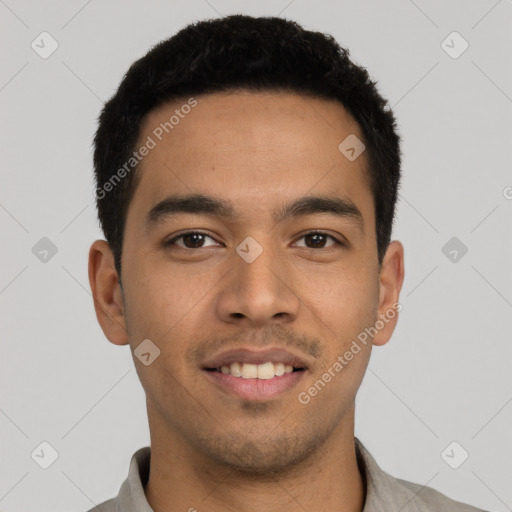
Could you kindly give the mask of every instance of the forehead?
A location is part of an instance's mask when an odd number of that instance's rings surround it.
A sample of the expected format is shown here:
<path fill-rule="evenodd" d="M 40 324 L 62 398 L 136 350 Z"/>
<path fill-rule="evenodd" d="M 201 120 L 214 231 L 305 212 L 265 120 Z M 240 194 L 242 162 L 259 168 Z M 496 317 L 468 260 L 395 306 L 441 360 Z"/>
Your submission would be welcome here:
<path fill-rule="evenodd" d="M 270 204 L 311 193 L 325 195 L 338 195 L 356 202 L 372 202 L 366 170 L 365 154 L 354 160 L 348 159 L 338 148 L 348 137 L 363 139 L 359 125 L 340 103 L 286 92 L 244 92 L 215 93 L 173 101 L 150 112 L 141 125 L 139 145 L 147 143 L 153 147 L 139 164 L 137 171 L 140 177 L 129 211 L 136 210 L 138 219 L 167 196 L 175 194 L 202 194 L 223 197 L 255 214 L 257 210 L 269 211 Z"/>

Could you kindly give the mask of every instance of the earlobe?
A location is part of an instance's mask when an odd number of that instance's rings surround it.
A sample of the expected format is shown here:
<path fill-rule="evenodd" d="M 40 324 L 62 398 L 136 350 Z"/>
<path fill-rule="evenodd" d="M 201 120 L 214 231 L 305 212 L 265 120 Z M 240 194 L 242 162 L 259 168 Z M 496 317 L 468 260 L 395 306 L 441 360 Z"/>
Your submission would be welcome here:
<path fill-rule="evenodd" d="M 104 240 L 96 240 L 91 246 L 89 253 L 88 273 L 97 319 L 105 335 L 110 342 L 117 345 L 124 345 L 128 344 L 128 337 L 124 312 L 123 296 L 116 269 L 115 268 L 113 254 L 108 243 Z"/>
<path fill-rule="evenodd" d="M 388 342 L 394 330 L 398 320 L 398 314 L 402 307 L 399 301 L 402 286 L 404 278 L 404 252 L 403 245 L 398 241 L 392 241 L 389 245 L 385 254 L 380 271 L 379 297 L 378 316 L 376 323 L 378 331 L 373 340 L 373 345 L 380 346 Z"/>

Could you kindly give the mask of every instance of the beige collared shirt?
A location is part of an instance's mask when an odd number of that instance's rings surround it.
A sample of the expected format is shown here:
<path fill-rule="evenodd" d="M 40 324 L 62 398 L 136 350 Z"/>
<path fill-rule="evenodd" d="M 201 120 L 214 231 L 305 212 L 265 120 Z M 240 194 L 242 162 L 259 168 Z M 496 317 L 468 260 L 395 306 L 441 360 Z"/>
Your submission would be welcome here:
<path fill-rule="evenodd" d="M 366 498 L 363 512 L 486 512 L 471 506 L 451 499 L 434 489 L 393 477 L 382 470 L 361 442 L 355 436 L 354 440 L 359 467 L 363 470 L 363 474 L 366 482 Z M 146 499 L 144 489 L 148 479 L 150 466 L 150 447 L 144 447 L 135 452 L 131 459 L 128 476 L 121 486 L 118 496 L 103 503 L 87 512 L 153 512 Z"/>

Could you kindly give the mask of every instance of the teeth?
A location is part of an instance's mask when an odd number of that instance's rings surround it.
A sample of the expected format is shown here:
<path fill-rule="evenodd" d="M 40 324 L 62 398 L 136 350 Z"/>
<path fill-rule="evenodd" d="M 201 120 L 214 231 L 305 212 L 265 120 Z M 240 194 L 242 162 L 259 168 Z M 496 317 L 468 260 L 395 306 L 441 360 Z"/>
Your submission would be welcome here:
<path fill-rule="evenodd" d="M 238 363 L 235 362 L 230 365 L 230 371 L 231 375 L 237 377 L 241 377 L 242 375 L 242 366 Z"/>
<path fill-rule="evenodd" d="M 270 379 L 276 376 L 281 376 L 287 373 L 293 372 L 293 366 L 282 363 L 277 363 L 267 362 L 259 365 L 255 364 L 233 362 L 230 366 L 222 365 L 219 370 L 222 374 L 248 379 L 252 379 L 256 378 L 264 380 Z"/>
<path fill-rule="evenodd" d="M 251 378 L 257 378 L 258 376 L 258 365 L 252 364 L 243 364 L 242 367 L 242 378 L 248 379 Z"/>
<path fill-rule="evenodd" d="M 275 373 L 276 376 L 280 376 L 284 375 L 285 371 L 285 365 L 282 363 L 278 363 L 274 365 Z"/>
<path fill-rule="evenodd" d="M 257 366 L 257 377 L 260 379 L 270 379 L 274 377 L 275 373 L 274 364 L 270 362 L 262 364 L 261 364 Z"/>

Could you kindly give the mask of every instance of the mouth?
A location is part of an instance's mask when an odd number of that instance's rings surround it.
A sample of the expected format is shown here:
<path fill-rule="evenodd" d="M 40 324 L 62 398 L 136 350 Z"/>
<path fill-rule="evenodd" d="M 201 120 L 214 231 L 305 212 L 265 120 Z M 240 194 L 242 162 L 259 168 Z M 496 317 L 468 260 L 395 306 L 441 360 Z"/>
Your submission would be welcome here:
<path fill-rule="evenodd" d="M 204 362 L 202 369 L 209 380 L 217 386 L 222 392 L 252 401 L 263 401 L 276 397 L 295 386 L 308 370 L 308 366 L 301 358 L 281 349 L 267 350 L 258 352 L 247 349 L 238 349 L 220 354 Z"/>
<path fill-rule="evenodd" d="M 280 362 L 275 363 L 270 361 L 268 361 L 261 364 L 254 364 L 243 362 L 234 362 L 228 365 L 224 364 L 216 368 L 205 368 L 206 371 L 221 373 L 225 375 L 229 375 L 236 378 L 268 380 L 276 377 L 280 377 L 286 374 L 303 371 L 306 369 L 302 367 L 294 367 L 291 365 Z"/>

